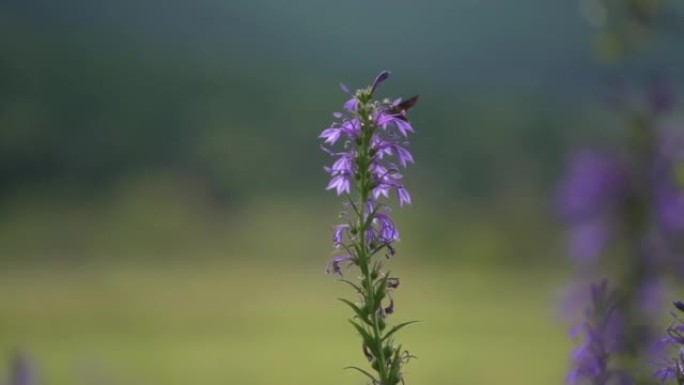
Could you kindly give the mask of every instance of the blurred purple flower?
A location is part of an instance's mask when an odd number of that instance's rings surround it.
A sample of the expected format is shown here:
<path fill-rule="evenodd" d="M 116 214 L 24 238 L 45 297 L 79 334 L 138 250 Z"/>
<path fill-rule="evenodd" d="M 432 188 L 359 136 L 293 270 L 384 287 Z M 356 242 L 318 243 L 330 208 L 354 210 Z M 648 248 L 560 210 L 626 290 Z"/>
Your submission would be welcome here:
<path fill-rule="evenodd" d="M 648 103 L 653 113 L 657 115 L 669 112 L 674 104 L 674 93 L 672 87 L 672 83 L 669 77 L 663 74 L 657 74 L 653 76 L 647 95 Z"/>
<path fill-rule="evenodd" d="M 676 233 L 684 230 L 684 192 L 679 188 L 671 183 L 663 183 L 663 185 L 656 187 L 655 196 L 655 214 L 662 229 L 667 233 Z"/>
<path fill-rule="evenodd" d="M 562 218 L 568 224 L 569 230 L 568 245 L 569 255 L 578 262 L 594 262 L 605 248 L 612 233 L 611 225 L 618 219 L 620 205 L 626 198 L 628 180 L 626 168 L 620 160 L 613 156 L 593 150 L 584 149 L 577 152 L 571 157 L 569 169 L 558 188 L 557 203 L 558 210 Z"/>
<path fill-rule="evenodd" d="M 666 332 L 667 334 L 659 340 L 656 349 L 657 353 L 663 355 L 662 362 L 659 369 L 655 371 L 654 375 L 662 383 L 670 381 L 675 381 L 680 385 L 684 384 L 684 322 L 676 313 L 672 313 L 673 319 Z M 677 310 L 684 313 L 684 305 L 679 301 L 675 301 L 674 305 Z M 672 354 L 668 355 L 668 350 L 674 350 Z"/>
<path fill-rule="evenodd" d="M 621 385 L 628 385 L 632 383 L 631 377 L 621 370 L 612 368 L 610 364 L 610 357 L 621 349 L 620 336 L 623 331 L 623 318 L 618 314 L 615 304 L 614 294 L 608 290 L 607 280 L 597 284 L 592 284 L 589 291 L 590 304 L 585 310 L 585 319 L 582 324 L 571 331 L 571 337 L 580 337 L 580 345 L 571 353 L 572 368 L 567 377 L 567 383 L 574 385 L 581 384 L 604 385 L 609 383 L 616 382 Z"/>
<path fill-rule="evenodd" d="M 12 360 L 9 385 L 35 385 L 36 383 L 35 374 L 30 361 L 23 355 L 16 353 Z"/>
<path fill-rule="evenodd" d="M 662 309 L 665 294 L 665 290 L 663 282 L 656 278 L 652 278 L 643 282 L 637 290 L 635 299 L 638 311 L 647 316 L 658 314 Z"/>
<path fill-rule="evenodd" d="M 598 219 L 582 221 L 574 224 L 570 227 L 568 237 L 568 254 L 576 261 L 585 263 L 595 261 L 600 255 L 606 246 L 610 237 L 610 233 L 609 224 L 601 218 Z"/>
<path fill-rule="evenodd" d="M 570 167 L 560 184 L 557 203 L 560 214 L 568 221 L 577 221 L 596 216 L 597 213 L 608 211 L 614 206 L 616 202 L 622 199 L 627 183 L 627 173 L 624 164 L 614 156 L 594 150 L 582 149 L 573 154 L 569 163 Z"/>

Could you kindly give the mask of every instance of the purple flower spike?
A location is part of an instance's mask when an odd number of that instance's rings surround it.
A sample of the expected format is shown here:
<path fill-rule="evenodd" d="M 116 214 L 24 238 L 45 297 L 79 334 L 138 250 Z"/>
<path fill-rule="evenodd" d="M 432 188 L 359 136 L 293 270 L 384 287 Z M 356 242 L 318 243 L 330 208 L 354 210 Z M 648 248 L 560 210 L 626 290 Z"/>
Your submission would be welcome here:
<path fill-rule="evenodd" d="M 390 73 L 391 72 L 386 70 L 384 71 L 383 71 L 377 76 L 372 84 L 371 89 L 371 96 L 375 91 L 378 86 L 387 79 L 389 78 Z"/>
<path fill-rule="evenodd" d="M 390 215 L 391 211 L 387 202 L 396 191 L 399 207 L 411 203 L 411 196 L 403 184 L 401 172 L 415 161 L 408 149 L 407 136 L 415 131 L 406 118 L 408 110 L 415 105 L 418 97 L 414 96 L 403 102 L 398 98 L 394 102 L 373 100 L 373 93 L 389 76 L 389 71 L 383 71 L 376 77 L 371 86 L 357 90 L 353 95 L 344 85 L 343 90 L 352 97 L 344 103 L 344 112 L 332 114 L 336 121 L 319 135 L 323 142 L 322 149 L 333 158 L 331 165 L 324 167 L 330 178 L 326 190 L 333 190 L 339 195 L 345 195 L 345 210 L 342 216 L 347 222 L 337 225 L 332 232 L 333 247 L 348 254 L 334 256 L 327 264 L 326 273 L 342 275 L 342 263 L 348 267 L 356 266 L 361 275 L 356 283 L 350 278 L 341 279 L 356 289 L 359 301 L 341 300 L 353 310 L 355 315 L 350 321 L 363 340 L 363 351 L 377 375 L 373 375 L 353 366 L 370 378 L 375 385 L 396 385 L 404 382 L 400 368 L 412 357 L 409 352 L 401 349 L 389 336 L 407 323 L 400 324 L 382 333 L 387 324 L 387 317 L 395 311 L 391 292 L 399 286 L 399 279 L 383 271 L 384 261 L 377 260 L 383 253 L 388 259 L 396 253 L 394 243 L 399 241 L 399 232 Z"/>

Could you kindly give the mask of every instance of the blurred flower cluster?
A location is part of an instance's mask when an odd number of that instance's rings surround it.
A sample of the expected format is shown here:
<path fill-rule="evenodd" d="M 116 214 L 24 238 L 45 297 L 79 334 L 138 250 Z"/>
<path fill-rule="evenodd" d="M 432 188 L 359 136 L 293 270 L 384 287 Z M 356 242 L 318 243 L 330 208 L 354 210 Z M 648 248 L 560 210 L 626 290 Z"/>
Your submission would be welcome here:
<path fill-rule="evenodd" d="M 663 280 L 671 273 L 680 276 L 684 271 L 682 236 L 684 232 L 684 126 L 669 119 L 674 107 L 673 84 L 660 70 L 651 71 L 651 79 L 647 86 L 636 92 L 636 98 L 625 90 L 630 87 L 621 86 L 612 106 L 620 118 L 620 136 L 608 145 L 592 145 L 576 149 L 569 158 L 566 174 L 559 184 L 556 199 L 557 210 L 566 227 L 566 253 L 574 264 L 576 285 L 581 286 L 604 275 L 610 276 L 613 282 L 611 311 L 620 321 L 620 333 L 611 334 L 612 348 L 605 348 L 605 334 L 586 331 L 583 344 L 578 351 L 585 352 L 587 347 L 597 355 L 593 361 L 605 372 L 605 363 L 596 357 L 610 355 L 617 358 L 618 382 L 649 382 L 650 374 L 648 363 L 652 357 L 662 300 L 665 295 Z M 655 31 L 667 27 L 666 18 L 674 15 L 670 6 L 659 0 L 581 0 L 582 15 L 601 31 L 598 39 L 603 59 L 621 60 L 628 51 L 638 54 L 648 45 Z M 587 366 L 577 360 L 577 351 L 573 356 L 573 370 L 569 378 L 576 384 Z M 597 305 L 596 286 L 592 286 L 591 295 L 574 298 L 573 303 L 589 303 L 592 310 Z M 585 325 L 594 325 L 596 319 L 593 310 L 584 313 Z M 595 375 L 589 383 L 602 384 L 608 380 L 604 374 L 599 380 Z"/>
<path fill-rule="evenodd" d="M 623 140 L 604 147 L 597 146 L 580 148 L 570 155 L 566 176 L 560 181 L 557 197 L 557 209 L 566 226 L 566 238 L 567 254 L 574 263 L 577 279 L 581 282 L 587 278 L 598 279 L 603 267 L 611 266 L 609 274 L 614 282 L 616 299 L 616 312 L 622 316 L 625 331 L 621 336 L 620 349 L 613 352 L 622 356 L 623 369 L 636 377 L 645 376 L 647 357 L 656 335 L 655 331 L 664 292 L 664 277 L 674 272 L 681 274 L 684 270 L 681 239 L 684 234 L 684 185 L 682 179 L 684 163 L 684 128 L 666 121 L 666 117 L 672 104 L 671 94 L 663 89 L 663 84 L 652 84 L 642 105 L 622 108 L 626 128 Z M 585 298 L 574 301 L 580 303 L 592 300 Z"/>

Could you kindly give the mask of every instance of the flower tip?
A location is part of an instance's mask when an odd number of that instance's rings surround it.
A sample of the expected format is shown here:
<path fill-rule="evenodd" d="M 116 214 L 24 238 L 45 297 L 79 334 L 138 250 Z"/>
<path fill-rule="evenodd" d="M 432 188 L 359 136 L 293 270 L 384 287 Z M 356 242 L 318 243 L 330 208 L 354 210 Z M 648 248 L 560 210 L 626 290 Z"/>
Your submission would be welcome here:
<path fill-rule="evenodd" d="M 390 71 L 385 70 L 378 74 L 373 83 L 371 87 L 371 94 L 373 94 L 378 86 L 387 79 L 388 79 L 390 75 Z"/>

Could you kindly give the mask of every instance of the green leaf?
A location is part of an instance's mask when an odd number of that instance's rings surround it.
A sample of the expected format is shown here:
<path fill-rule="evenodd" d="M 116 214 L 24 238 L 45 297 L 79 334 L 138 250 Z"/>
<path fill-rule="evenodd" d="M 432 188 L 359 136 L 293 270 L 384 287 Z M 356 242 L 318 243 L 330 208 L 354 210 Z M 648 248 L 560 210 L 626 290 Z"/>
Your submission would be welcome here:
<path fill-rule="evenodd" d="M 356 314 L 360 319 L 366 323 L 370 323 L 368 319 L 368 314 L 366 310 L 358 307 L 357 305 L 350 301 L 346 299 L 342 298 L 338 298 L 338 300 L 348 305 Z"/>
<path fill-rule="evenodd" d="M 388 277 L 386 276 L 379 282 L 381 282 L 376 289 L 375 293 L 374 302 L 376 304 L 379 306 L 384 298 L 385 298 L 386 293 L 387 281 Z"/>
<path fill-rule="evenodd" d="M 357 292 L 362 293 L 362 291 L 360 287 L 354 283 L 350 281 L 343 279 L 339 279 L 339 281 L 346 283 L 355 289 Z"/>
<path fill-rule="evenodd" d="M 401 359 L 401 344 L 396 349 L 393 356 L 390 364 L 388 380 L 390 384 L 395 384 L 399 382 L 401 376 L 400 372 L 402 360 Z"/>
<path fill-rule="evenodd" d="M 373 342 L 375 342 L 373 338 L 363 327 L 352 320 L 348 320 L 357 330 L 362 337 L 367 346 L 374 346 Z"/>
<path fill-rule="evenodd" d="M 354 366 L 344 367 L 345 370 L 352 369 L 356 370 L 360 372 L 370 378 L 373 383 L 373 384 L 377 384 L 378 382 L 373 375 L 362 369 Z"/>
<path fill-rule="evenodd" d="M 381 341 L 384 341 L 397 331 L 410 324 L 417 323 L 421 321 L 409 321 L 394 326 L 382 337 Z"/>

